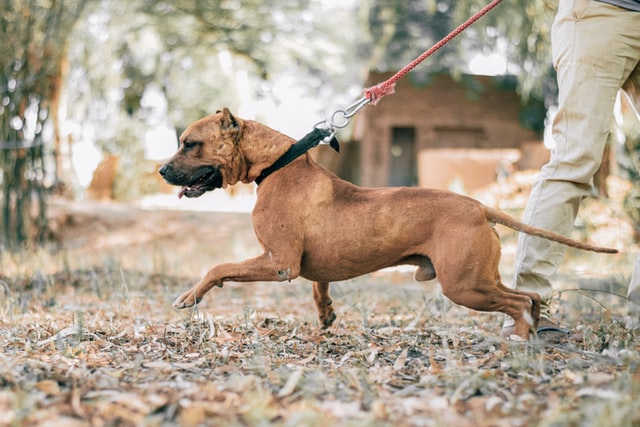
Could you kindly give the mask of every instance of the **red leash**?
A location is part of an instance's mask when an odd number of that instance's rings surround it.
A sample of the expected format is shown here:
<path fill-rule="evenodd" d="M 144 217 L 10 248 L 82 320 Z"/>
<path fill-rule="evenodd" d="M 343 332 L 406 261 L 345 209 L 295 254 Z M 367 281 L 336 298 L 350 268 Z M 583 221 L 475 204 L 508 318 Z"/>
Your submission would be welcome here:
<path fill-rule="evenodd" d="M 387 80 L 365 90 L 363 95 L 371 104 L 375 105 L 382 97 L 395 92 L 395 86 L 396 82 L 407 74 L 428 57 L 434 53 L 452 39 L 459 34 L 500 3 L 503 0 L 494 0 L 483 8 L 429 49 L 395 74 Z"/>

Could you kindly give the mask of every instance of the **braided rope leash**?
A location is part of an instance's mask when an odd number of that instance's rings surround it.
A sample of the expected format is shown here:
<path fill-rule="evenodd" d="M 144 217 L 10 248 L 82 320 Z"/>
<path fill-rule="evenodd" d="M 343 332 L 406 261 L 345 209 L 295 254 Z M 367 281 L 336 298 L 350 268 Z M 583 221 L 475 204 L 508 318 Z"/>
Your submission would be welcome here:
<path fill-rule="evenodd" d="M 410 63 L 404 67 L 389 79 L 365 90 L 364 97 L 373 105 L 377 104 L 382 97 L 395 92 L 395 86 L 396 82 L 407 74 L 428 57 L 434 53 L 455 37 L 461 33 L 483 16 L 500 3 L 503 0 L 494 0 L 484 7 L 429 49 Z"/>

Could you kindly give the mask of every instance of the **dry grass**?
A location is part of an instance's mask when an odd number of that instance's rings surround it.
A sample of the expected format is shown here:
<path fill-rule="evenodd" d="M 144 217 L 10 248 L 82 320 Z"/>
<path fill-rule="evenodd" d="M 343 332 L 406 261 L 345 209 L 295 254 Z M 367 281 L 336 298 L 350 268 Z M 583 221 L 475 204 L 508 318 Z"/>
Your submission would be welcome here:
<path fill-rule="evenodd" d="M 454 306 L 439 294 L 437 285 L 412 283 L 410 272 L 386 271 L 332 286 L 332 293 L 338 314 L 337 323 L 326 332 L 319 329 L 309 283 L 299 279 L 290 284 L 230 284 L 212 291 L 196 310 L 177 312 L 171 308 L 171 300 L 200 276 L 202 269 L 221 261 L 245 258 L 258 252 L 246 215 L 138 212 L 109 217 L 109 241 L 96 241 L 105 231 L 77 233 L 83 243 L 69 239 L 65 248 L 18 255 L 2 254 L 0 266 L 0 425 L 92 426 L 199 425 L 252 426 L 564 426 L 640 426 L 640 343 L 637 333 L 623 327 L 626 305 L 623 299 L 632 255 L 613 256 L 573 253 L 561 272 L 556 314 L 583 336 L 563 344 L 504 342 L 497 337 L 502 316 L 479 313 Z M 512 248 L 507 235 L 504 271 L 508 273 Z M 93 213 L 89 228 L 106 223 Z M 138 236 L 129 244 L 124 244 L 126 234 Z M 150 233 L 143 239 L 131 230 Z M 73 220 L 76 229 L 86 216 Z M 207 234 L 200 228 L 206 217 Z"/>

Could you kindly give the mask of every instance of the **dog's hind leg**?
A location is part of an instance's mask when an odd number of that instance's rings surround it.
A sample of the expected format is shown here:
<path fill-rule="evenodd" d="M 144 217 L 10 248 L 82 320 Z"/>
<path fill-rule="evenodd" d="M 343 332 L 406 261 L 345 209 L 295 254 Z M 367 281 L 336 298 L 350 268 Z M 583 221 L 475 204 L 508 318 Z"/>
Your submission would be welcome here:
<path fill-rule="evenodd" d="M 502 290 L 508 293 L 514 294 L 520 297 L 524 295 L 530 298 L 532 302 L 531 315 L 533 321 L 532 325 L 527 322 L 530 328 L 530 331 L 537 332 L 539 318 L 540 318 L 541 299 L 538 293 L 533 292 L 529 292 L 518 290 L 513 289 L 506 286 L 500 282 L 498 282 L 498 287 Z M 517 328 L 517 323 L 516 326 L 516 335 L 522 336 Z"/>
<path fill-rule="evenodd" d="M 502 283 L 499 272 L 500 247 L 498 239 L 491 228 L 487 226 L 484 233 L 477 232 L 474 239 L 469 239 L 464 246 L 460 247 L 456 256 L 443 256 L 433 260 L 444 295 L 456 303 L 478 311 L 495 311 L 504 313 L 513 318 L 515 322 L 515 334 L 523 340 L 528 340 L 530 331 L 535 329 L 539 320 L 540 304 L 540 298 L 538 294 L 508 288 Z"/>
<path fill-rule="evenodd" d="M 323 329 L 325 329 L 332 325 L 336 317 L 336 315 L 332 306 L 332 301 L 329 295 L 329 282 L 313 282 L 313 298 L 318 311 L 319 319 Z"/>
<path fill-rule="evenodd" d="M 540 311 L 540 296 L 534 293 L 528 293 L 508 288 L 500 282 L 496 283 L 485 279 L 471 278 L 458 286 L 449 287 L 446 283 L 441 283 L 444 295 L 457 304 L 479 311 L 497 311 L 507 314 L 515 320 L 515 334 L 523 340 L 528 340 L 530 331 L 537 327 Z"/>

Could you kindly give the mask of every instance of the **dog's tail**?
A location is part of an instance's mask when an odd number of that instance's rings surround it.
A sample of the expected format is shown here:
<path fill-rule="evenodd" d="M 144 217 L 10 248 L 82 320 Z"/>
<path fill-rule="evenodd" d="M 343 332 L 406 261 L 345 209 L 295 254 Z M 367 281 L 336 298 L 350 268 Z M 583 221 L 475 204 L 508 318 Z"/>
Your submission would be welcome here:
<path fill-rule="evenodd" d="M 500 211 L 483 205 L 485 211 L 485 215 L 488 221 L 501 224 L 511 229 L 535 236 L 540 237 L 561 243 L 568 246 L 584 250 L 602 253 L 607 253 L 611 254 L 618 253 L 617 249 L 596 246 L 574 240 L 552 231 L 542 229 L 527 225 Z"/>

